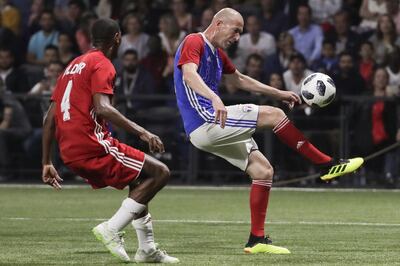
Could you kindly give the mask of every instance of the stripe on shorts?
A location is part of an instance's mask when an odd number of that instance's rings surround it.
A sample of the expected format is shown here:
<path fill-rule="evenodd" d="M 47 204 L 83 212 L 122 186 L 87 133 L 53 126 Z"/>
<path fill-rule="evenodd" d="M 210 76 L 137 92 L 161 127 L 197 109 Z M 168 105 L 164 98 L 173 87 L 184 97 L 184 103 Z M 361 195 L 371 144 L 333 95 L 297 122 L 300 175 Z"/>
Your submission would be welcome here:
<path fill-rule="evenodd" d="M 214 114 L 212 114 L 205 108 L 199 103 L 199 100 L 196 95 L 194 91 L 183 81 L 183 86 L 184 84 L 186 94 L 190 104 L 197 112 L 202 118 L 206 122 L 210 123 L 214 123 L 215 122 L 215 118 Z M 225 125 L 228 126 L 237 127 L 252 128 L 256 127 L 257 123 L 257 121 L 255 120 L 251 120 L 227 118 Z"/>
<path fill-rule="evenodd" d="M 140 172 L 143 165 L 143 162 L 126 156 L 125 154 L 119 151 L 117 147 L 111 145 L 110 141 L 104 139 L 104 133 L 103 133 L 101 125 L 97 122 L 97 118 L 96 113 L 92 109 L 90 113 L 92 118 L 95 123 L 95 128 L 94 133 L 96 137 L 98 142 L 103 146 L 107 154 L 111 154 L 114 158 L 125 166 Z"/>

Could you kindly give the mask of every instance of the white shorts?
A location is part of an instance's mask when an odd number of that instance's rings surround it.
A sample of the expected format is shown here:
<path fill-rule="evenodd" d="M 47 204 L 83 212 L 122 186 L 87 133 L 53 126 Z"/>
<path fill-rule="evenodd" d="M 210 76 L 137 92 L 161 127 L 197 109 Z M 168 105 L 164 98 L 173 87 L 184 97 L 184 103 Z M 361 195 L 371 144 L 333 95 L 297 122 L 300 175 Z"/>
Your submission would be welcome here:
<path fill-rule="evenodd" d="M 258 150 L 258 147 L 252 136 L 256 129 L 259 106 L 252 104 L 239 104 L 239 105 L 226 106 L 227 112 L 227 121 L 224 129 L 221 128 L 219 124 L 211 123 L 205 123 L 190 134 L 190 142 L 196 147 L 204 151 L 209 152 L 223 158 L 235 166 L 245 171 L 247 167 L 249 154 L 254 150 Z"/>

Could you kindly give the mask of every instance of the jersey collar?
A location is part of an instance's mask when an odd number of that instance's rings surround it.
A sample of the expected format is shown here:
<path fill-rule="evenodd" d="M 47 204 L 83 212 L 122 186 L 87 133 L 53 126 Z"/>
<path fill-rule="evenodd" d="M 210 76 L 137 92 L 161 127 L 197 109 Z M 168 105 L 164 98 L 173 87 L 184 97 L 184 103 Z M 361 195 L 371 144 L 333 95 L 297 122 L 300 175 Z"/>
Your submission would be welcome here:
<path fill-rule="evenodd" d="M 203 32 L 199 32 L 202 37 L 206 43 L 211 49 L 214 54 L 215 52 L 215 48 L 206 37 Z"/>

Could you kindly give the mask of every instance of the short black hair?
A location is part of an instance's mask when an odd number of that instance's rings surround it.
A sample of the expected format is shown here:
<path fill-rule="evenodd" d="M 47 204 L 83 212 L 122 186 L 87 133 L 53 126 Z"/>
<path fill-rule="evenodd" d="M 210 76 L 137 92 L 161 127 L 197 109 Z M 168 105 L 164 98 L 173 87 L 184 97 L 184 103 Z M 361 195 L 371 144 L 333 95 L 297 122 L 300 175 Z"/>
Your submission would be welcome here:
<path fill-rule="evenodd" d="M 107 44 L 105 45 L 111 44 L 112 41 L 116 33 L 120 32 L 120 28 L 117 22 L 114 20 L 107 18 L 103 18 L 95 21 L 92 27 L 91 32 L 92 41 L 94 46 L 97 46 Z"/>
<path fill-rule="evenodd" d="M 263 57 L 256 53 L 252 53 L 254 54 L 250 54 L 247 58 L 246 63 L 246 67 L 252 59 L 253 60 L 254 60 L 261 63 L 261 65 L 264 61 Z"/>
<path fill-rule="evenodd" d="M 322 44 L 323 46 L 328 44 L 329 45 L 330 45 L 335 48 L 336 46 L 336 42 L 330 39 L 325 39 Z"/>
<path fill-rule="evenodd" d="M 46 44 L 44 51 L 49 50 L 55 50 L 58 54 L 59 49 L 58 51 L 58 47 L 52 44 L 48 44 L 47 46 Z"/>
<path fill-rule="evenodd" d="M 354 57 L 352 53 L 346 50 L 345 50 L 341 52 L 340 52 L 338 57 L 339 59 L 343 57 L 344 56 L 349 56 L 353 59 L 351 60 L 354 60 Z"/>
<path fill-rule="evenodd" d="M 127 55 L 133 55 L 137 57 L 138 56 L 138 52 L 134 49 L 130 49 L 126 50 L 123 54 L 123 58 L 124 57 Z"/>
<path fill-rule="evenodd" d="M 86 5 L 85 5 L 84 1 L 80 0 L 71 0 L 68 2 L 68 6 L 74 5 L 78 6 L 81 10 L 85 10 L 86 9 Z"/>
<path fill-rule="evenodd" d="M 290 54 L 289 61 L 290 62 L 291 62 L 297 59 L 301 61 L 302 63 L 306 65 L 307 64 L 304 56 L 299 52 L 297 52 L 293 53 L 291 56 Z"/>
<path fill-rule="evenodd" d="M 50 15 L 53 20 L 55 20 L 55 16 L 53 10 L 49 9 L 44 9 L 40 14 L 40 19 L 41 19 L 43 15 L 47 14 Z"/>
<path fill-rule="evenodd" d="M 3 47 L 0 47 L 0 52 L 5 52 L 10 53 L 14 58 L 14 54 L 11 48 L 5 46 L 1 46 Z"/>

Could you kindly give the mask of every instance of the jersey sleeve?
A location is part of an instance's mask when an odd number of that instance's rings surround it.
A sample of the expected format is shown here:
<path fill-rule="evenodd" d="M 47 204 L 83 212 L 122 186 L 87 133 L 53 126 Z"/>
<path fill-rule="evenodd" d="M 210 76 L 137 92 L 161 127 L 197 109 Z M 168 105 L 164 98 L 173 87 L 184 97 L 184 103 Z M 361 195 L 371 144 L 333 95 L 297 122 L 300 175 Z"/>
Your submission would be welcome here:
<path fill-rule="evenodd" d="M 97 93 L 101 93 L 113 95 L 113 90 L 116 73 L 114 68 L 111 63 L 100 61 L 94 67 L 90 80 L 90 84 L 91 94 L 93 95 Z"/>
<path fill-rule="evenodd" d="M 181 53 L 177 66 L 180 67 L 185 64 L 188 63 L 194 63 L 199 66 L 201 56 L 204 50 L 204 42 L 202 38 L 199 34 L 194 34 L 186 37 L 183 44 L 182 43 Z"/>
<path fill-rule="evenodd" d="M 231 74 L 235 72 L 236 70 L 236 68 L 224 51 L 222 49 L 218 49 L 219 54 L 222 62 L 223 64 L 223 74 Z"/>

